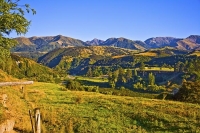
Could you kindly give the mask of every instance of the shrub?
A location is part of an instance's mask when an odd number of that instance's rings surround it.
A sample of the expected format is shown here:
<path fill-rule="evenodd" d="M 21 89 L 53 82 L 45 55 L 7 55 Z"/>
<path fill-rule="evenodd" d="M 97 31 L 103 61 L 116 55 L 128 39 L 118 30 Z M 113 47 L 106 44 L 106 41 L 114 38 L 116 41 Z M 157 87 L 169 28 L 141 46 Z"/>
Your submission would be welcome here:
<path fill-rule="evenodd" d="M 79 90 L 81 86 L 81 84 L 77 81 L 73 80 L 69 80 L 66 84 L 66 88 L 70 90 Z"/>

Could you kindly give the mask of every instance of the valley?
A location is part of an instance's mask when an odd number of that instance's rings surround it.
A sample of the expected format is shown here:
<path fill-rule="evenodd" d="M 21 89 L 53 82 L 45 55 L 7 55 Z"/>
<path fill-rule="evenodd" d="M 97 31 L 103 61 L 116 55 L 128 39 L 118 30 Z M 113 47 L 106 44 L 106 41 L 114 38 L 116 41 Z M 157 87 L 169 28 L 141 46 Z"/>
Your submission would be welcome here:
<path fill-rule="evenodd" d="M 110 1 L 106 0 L 92 1 L 36 1 L 6 0 L 0 0 L 0 133 L 200 133 L 200 46 L 199 11 L 199 3 L 195 0 L 191 2 L 185 0 L 181 1 L 170 1 L 164 0 L 161 2 L 144 0 L 142 1 Z"/>
<path fill-rule="evenodd" d="M 176 132 L 199 131 L 199 109 L 199 88 L 195 89 L 193 95 L 187 97 L 188 100 L 184 99 L 185 92 L 174 93 L 175 89 L 180 89 L 191 82 L 197 81 L 200 76 L 198 72 L 200 67 L 198 67 L 200 60 L 198 56 L 198 51 L 184 50 L 166 47 L 162 48 L 156 48 L 143 51 L 116 47 L 104 46 L 77 46 L 73 47 L 56 48 L 49 52 L 35 52 L 23 51 L 13 52 L 5 64 L 1 64 L 1 70 L 0 81 L 34 81 L 33 85 L 26 85 L 23 93 L 20 92 L 20 86 L 6 87 L 1 87 L 1 94 L 7 94 L 10 100 L 6 103 L 10 113 L 5 113 L 6 109 L 2 107 L 0 108 L 2 122 L 10 117 L 14 118 L 16 122 L 14 130 L 21 132 L 31 132 L 31 125 L 22 123 L 30 123 L 28 117 L 28 110 L 33 110 L 40 107 L 42 118 L 42 123 L 41 128 L 42 132 L 125 132 Z M 18 104 L 13 106 L 15 100 L 11 97 L 18 99 Z M 4 66 L 11 63 L 10 68 Z M 19 105 L 23 110 L 16 109 Z M 15 116 L 17 112 L 19 115 Z"/>

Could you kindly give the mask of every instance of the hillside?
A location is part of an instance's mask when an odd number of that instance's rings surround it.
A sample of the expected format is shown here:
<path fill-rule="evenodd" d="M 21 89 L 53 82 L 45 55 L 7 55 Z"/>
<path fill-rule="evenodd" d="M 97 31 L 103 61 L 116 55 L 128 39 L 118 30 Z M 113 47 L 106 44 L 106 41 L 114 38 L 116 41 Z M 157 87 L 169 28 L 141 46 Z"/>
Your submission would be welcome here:
<path fill-rule="evenodd" d="M 7 104 L 10 114 L 6 116 L 5 109 L 0 105 L 0 113 L 2 112 L 1 116 L 5 119 L 10 116 L 14 116 L 16 123 L 14 129 L 20 132 L 31 132 L 31 123 L 30 125 L 28 110 L 30 109 L 39 108 L 42 116 L 42 132 L 75 132 L 79 133 L 94 132 L 165 132 L 199 132 L 200 130 L 199 126 L 200 110 L 200 106 L 196 104 L 185 103 L 170 101 L 143 98 L 139 97 L 130 97 L 106 95 L 94 92 L 74 91 L 64 91 L 61 86 L 47 83 L 35 83 L 26 87 L 25 98 L 19 91 L 17 87 L 5 87 L 1 88 L 8 96 L 9 100 Z"/>
<path fill-rule="evenodd" d="M 170 37 L 156 37 L 147 39 L 145 42 L 150 48 L 156 48 L 167 47 L 165 46 L 176 48 L 180 50 L 192 50 L 198 48 L 200 43 L 200 36 L 196 35 L 192 35 L 190 36 L 182 39 Z"/>
<path fill-rule="evenodd" d="M 152 57 L 162 57 L 176 55 L 182 55 L 187 54 L 190 52 L 187 50 L 183 50 L 170 47 L 165 47 L 161 48 L 158 48 L 146 50 L 146 51 L 134 54 L 135 55 L 147 56 Z"/>
<path fill-rule="evenodd" d="M 151 66 L 156 65 L 160 66 L 164 64 L 161 63 L 157 64 L 158 62 L 155 60 L 159 60 L 160 57 L 163 63 L 164 61 L 167 65 L 169 63 L 162 58 L 163 57 L 169 57 L 177 55 L 187 55 L 189 52 L 186 50 L 180 50 L 173 48 L 168 47 L 156 49 L 147 50 L 143 52 L 139 52 L 134 50 L 123 49 L 114 47 L 104 46 L 90 46 L 88 47 L 78 47 L 62 48 L 54 50 L 42 56 L 38 59 L 38 63 L 41 63 L 49 67 L 58 69 L 59 70 L 63 70 L 63 72 L 67 72 L 70 74 L 81 75 L 85 75 L 90 67 L 94 69 L 97 68 L 100 72 L 102 68 L 102 71 L 109 71 L 109 69 L 116 69 L 117 67 L 130 68 L 134 68 L 139 66 L 141 62 L 145 62 L 147 64 L 151 64 Z M 183 61 L 178 59 L 178 58 L 173 61 L 171 61 L 170 65 L 172 66 L 179 61 Z M 153 64 L 154 61 L 156 64 Z M 107 73 L 102 72 L 105 74 Z"/>
<path fill-rule="evenodd" d="M 67 37 L 60 35 L 56 35 L 58 36 L 54 36 L 36 37 L 37 36 L 28 38 L 22 37 L 16 38 L 17 42 L 18 40 L 18 45 L 11 50 L 14 52 L 34 52 L 38 51 L 43 52 L 47 52 L 57 48 L 67 47 L 82 46 L 86 46 L 88 45 L 84 42 L 80 40 L 68 37 Z"/>
<path fill-rule="evenodd" d="M 5 63 L 1 64 L 0 63 L 1 76 L 2 78 L 6 78 L 2 81 L 9 79 L 12 81 L 13 79 L 11 78 L 14 77 L 20 79 L 24 79 L 38 81 L 50 82 L 54 82 L 54 78 L 55 78 L 59 75 L 58 72 L 55 71 L 47 67 L 37 63 L 34 61 L 27 58 L 24 58 L 14 54 L 11 54 L 11 56 L 4 59 L 5 58 L 0 59 Z M 11 75 L 12 77 L 8 76 L 7 74 Z"/>
<path fill-rule="evenodd" d="M 99 45 L 104 46 L 111 46 L 123 48 L 129 49 L 140 50 L 144 50 L 148 48 L 148 47 L 144 42 L 140 41 L 134 41 L 124 38 L 110 38 L 108 39 Z"/>
<path fill-rule="evenodd" d="M 18 79 L 17 78 L 13 78 L 12 76 L 7 74 L 7 73 L 0 69 L 0 82 L 13 81 L 17 81 Z"/>
<path fill-rule="evenodd" d="M 135 52 L 135 51 L 124 49 L 117 48 L 113 47 L 109 47 L 105 46 L 106 47 L 100 46 L 92 46 L 88 47 L 78 47 L 62 48 L 54 50 L 50 52 L 39 58 L 38 62 L 48 66 L 51 67 L 55 67 L 60 63 L 62 59 L 65 59 L 66 62 L 73 62 L 75 58 L 80 60 L 79 61 L 79 63 L 81 59 L 86 59 L 93 60 L 93 61 L 105 58 L 108 58 L 113 56 L 124 55 L 128 55 Z"/>
<path fill-rule="evenodd" d="M 153 37 L 155 38 L 150 38 L 146 40 L 145 41 L 146 44 L 151 48 L 158 48 L 167 46 L 172 47 L 174 47 L 178 44 L 176 44 L 179 40 L 183 40 L 181 39 L 179 39 L 171 37 Z"/>

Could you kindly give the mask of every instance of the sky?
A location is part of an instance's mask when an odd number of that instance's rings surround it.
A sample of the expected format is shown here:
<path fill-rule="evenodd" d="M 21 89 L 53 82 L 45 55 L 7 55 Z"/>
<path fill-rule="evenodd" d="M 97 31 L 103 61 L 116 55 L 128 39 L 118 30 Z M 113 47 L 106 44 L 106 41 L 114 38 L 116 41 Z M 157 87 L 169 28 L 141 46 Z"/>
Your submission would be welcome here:
<path fill-rule="evenodd" d="M 34 0 L 22 0 L 18 3 L 23 4 L 27 3 L 37 11 L 36 15 L 26 14 L 26 19 L 31 20 L 31 24 L 29 30 L 26 34 L 21 36 L 29 37 L 34 36 L 50 36 L 61 35 L 79 39 L 84 41 L 91 40 L 95 38 L 105 40 L 112 37 L 122 37 L 127 38 L 133 40 L 139 40 L 144 41 L 149 38 L 154 37 L 170 37 L 185 38 L 191 35 L 200 35 L 200 13 L 199 9 L 200 5 L 200 0 L 42 0 L 38 1 Z M 13 32 L 10 36 L 15 38 L 16 36 Z"/>

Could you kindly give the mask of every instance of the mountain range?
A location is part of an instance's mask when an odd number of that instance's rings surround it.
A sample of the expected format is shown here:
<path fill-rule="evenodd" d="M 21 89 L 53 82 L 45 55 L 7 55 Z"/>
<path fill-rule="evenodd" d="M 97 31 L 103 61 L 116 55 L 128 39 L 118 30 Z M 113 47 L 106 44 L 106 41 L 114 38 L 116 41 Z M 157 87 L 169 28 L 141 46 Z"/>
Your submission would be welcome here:
<path fill-rule="evenodd" d="M 156 37 L 150 38 L 144 41 L 140 41 L 138 40 L 136 41 L 121 37 L 122 38 L 109 38 L 105 41 L 97 39 L 96 38 L 90 41 L 85 42 L 78 39 L 73 38 L 60 35 L 56 35 L 58 36 L 54 36 L 36 37 L 36 36 L 28 38 L 24 37 L 22 37 L 14 38 L 18 41 L 18 45 L 12 49 L 12 52 L 48 52 L 54 49 L 59 48 L 70 47 L 91 46 L 109 46 L 123 48 L 135 50 L 142 50 L 142 51 L 154 48 L 171 47 L 182 50 L 191 50 L 200 49 L 200 35 L 190 35 L 189 37 L 185 38 L 165 37 Z"/>

